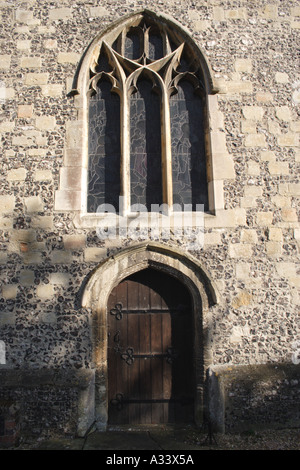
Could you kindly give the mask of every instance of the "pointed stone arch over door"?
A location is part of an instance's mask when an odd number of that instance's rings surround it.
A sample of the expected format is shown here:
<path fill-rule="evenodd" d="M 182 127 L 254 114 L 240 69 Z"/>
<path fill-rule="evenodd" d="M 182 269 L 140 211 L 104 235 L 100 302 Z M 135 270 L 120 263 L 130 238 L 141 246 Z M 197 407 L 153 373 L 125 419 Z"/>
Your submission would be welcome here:
<path fill-rule="evenodd" d="M 192 327 L 191 340 L 193 347 L 192 355 L 193 369 L 192 373 L 193 379 L 192 391 L 193 405 L 193 421 L 200 425 L 203 419 L 204 393 L 204 386 L 206 370 L 211 363 L 210 344 L 211 316 L 211 309 L 219 300 L 218 292 L 209 276 L 197 260 L 183 252 L 161 244 L 152 244 L 145 243 L 125 249 L 104 261 L 94 270 L 86 284 L 82 300 L 82 306 L 91 312 L 94 363 L 96 371 L 95 390 L 95 420 L 99 429 L 105 429 L 108 423 L 109 410 L 108 379 L 108 318 L 109 314 L 107 306 L 112 292 L 124 279 L 148 269 L 155 270 L 158 274 L 173 278 L 182 285 L 189 295 L 191 302 L 191 323 Z M 110 309 L 115 307 L 118 314 L 118 307 L 109 305 Z M 125 350 L 132 345 L 119 345 L 126 346 Z M 128 350 L 129 355 L 134 353 Z"/>

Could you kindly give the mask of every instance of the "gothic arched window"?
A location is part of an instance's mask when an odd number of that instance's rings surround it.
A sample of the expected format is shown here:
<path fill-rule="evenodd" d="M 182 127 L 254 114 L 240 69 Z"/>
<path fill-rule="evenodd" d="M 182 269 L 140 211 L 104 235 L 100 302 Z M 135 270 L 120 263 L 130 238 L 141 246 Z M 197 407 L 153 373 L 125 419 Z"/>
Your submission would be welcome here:
<path fill-rule="evenodd" d="M 206 95 L 203 74 L 192 50 L 185 40 L 165 24 L 161 24 L 149 16 L 142 15 L 119 31 L 117 36 L 110 41 L 103 40 L 90 68 L 88 108 L 88 175 L 87 208 L 88 212 L 96 212 L 99 205 L 106 204 L 113 206 L 117 213 L 139 210 L 139 204 L 145 205 L 148 211 L 155 206 L 165 204 L 182 211 L 185 204 L 192 210 L 196 210 L 196 204 L 204 204 L 204 210 L 208 210 L 208 197 L 206 167 L 205 126 Z M 119 196 L 122 196 L 122 207 L 119 207 Z"/>

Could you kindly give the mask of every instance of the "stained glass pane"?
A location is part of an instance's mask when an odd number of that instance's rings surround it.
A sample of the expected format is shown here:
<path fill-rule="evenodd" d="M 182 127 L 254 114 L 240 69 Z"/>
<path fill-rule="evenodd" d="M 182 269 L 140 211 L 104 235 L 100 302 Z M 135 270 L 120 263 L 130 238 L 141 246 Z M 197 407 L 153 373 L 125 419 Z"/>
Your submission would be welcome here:
<path fill-rule="evenodd" d="M 140 58 L 141 54 L 141 40 L 139 32 L 136 30 L 132 30 L 127 33 L 125 41 L 125 57 L 132 60 L 136 60 Z"/>
<path fill-rule="evenodd" d="M 136 204 L 142 204 L 146 206 L 148 210 L 151 210 L 151 204 L 162 204 L 162 183 L 161 160 L 161 135 L 160 112 L 160 98 L 152 89 L 152 83 L 145 79 L 138 80 L 138 91 L 131 96 L 130 103 L 130 129 L 131 151 L 130 160 L 131 192 L 131 205 Z"/>
<path fill-rule="evenodd" d="M 157 32 L 153 32 L 153 34 L 150 30 L 149 39 L 149 49 L 148 56 L 151 60 L 155 60 L 159 59 L 163 57 L 163 39 L 161 35 Z"/>
<path fill-rule="evenodd" d="M 100 204 L 111 204 L 118 213 L 120 186 L 120 104 L 119 97 L 115 94 L 111 92 L 111 84 L 107 81 L 100 81 L 98 84 L 98 92 L 90 98 L 89 105 L 89 158 L 88 181 L 88 212 L 96 212 L 97 208 Z"/>
<path fill-rule="evenodd" d="M 178 93 L 171 96 L 170 103 L 172 154 L 173 196 L 173 200 L 174 204 L 179 204 L 183 208 L 183 204 L 191 204 L 194 211 L 196 208 L 196 204 L 204 204 L 204 209 L 208 210 L 207 180 L 206 182 L 206 165 L 204 139 L 203 105 L 200 96 L 196 95 L 192 85 L 187 81 L 181 81 L 178 87 Z"/>

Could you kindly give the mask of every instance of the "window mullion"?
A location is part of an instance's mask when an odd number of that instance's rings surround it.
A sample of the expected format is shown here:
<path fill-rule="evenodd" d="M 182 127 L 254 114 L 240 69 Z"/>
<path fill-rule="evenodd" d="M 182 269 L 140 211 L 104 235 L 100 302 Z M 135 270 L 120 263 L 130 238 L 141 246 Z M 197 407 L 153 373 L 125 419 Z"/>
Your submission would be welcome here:
<path fill-rule="evenodd" d="M 169 95 L 165 85 L 163 88 L 162 101 L 162 140 L 161 144 L 162 150 L 162 170 L 163 192 L 163 203 L 168 205 L 170 209 L 173 205 L 172 164 L 171 139 L 171 125 L 170 118 Z"/>
<path fill-rule="evenodd" d="M 120 125 L 121 133 L 121 166 L 120 170 L 121 182 L 121 193 L 122 201 L 120 205 L 120 212 L 124 215 L 130 212 L 130 207 L 130 123 L 129 100 L 128 91 L 125 85 L 124 91 L 121 96 L 121 118 L 121 127 Z"/>

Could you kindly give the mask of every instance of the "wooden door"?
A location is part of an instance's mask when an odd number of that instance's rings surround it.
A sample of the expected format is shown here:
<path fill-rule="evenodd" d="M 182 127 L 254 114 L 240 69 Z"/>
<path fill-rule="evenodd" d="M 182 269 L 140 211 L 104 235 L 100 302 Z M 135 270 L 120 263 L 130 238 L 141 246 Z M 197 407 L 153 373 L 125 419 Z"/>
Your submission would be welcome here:
<path fill-rule="evenodd" d="M 111 293 L 108 304 L 108 404 L 109 424 L 147 424 L 189 422 L 193 421 L 193 345 L 191 300 L 188 291 L 177 279 L 155 270 L 147 269 L 125 279 Z"/>

